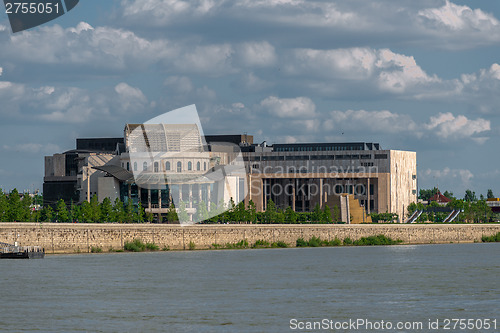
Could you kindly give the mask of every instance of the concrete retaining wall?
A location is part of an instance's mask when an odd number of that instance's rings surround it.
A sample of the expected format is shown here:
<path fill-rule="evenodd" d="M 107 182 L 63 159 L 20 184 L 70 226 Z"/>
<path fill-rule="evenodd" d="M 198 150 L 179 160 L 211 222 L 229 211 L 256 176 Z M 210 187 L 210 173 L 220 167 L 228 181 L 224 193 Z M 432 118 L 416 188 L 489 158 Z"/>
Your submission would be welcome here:
<path fill-rule="evenodd" d="M 182 227 L 178 225 L 134 224 L 74 224 L 52 223 L 0 223 L 0 241 L 13 244 L 17 241 L 19 245 L 38 245 L 44 247 L 47 253 L 69 253 L 90 252 L 91 247 L 100 247 L 105 253 L 111 249 L 122 249 L 125 242 L 138 238 L 145 242 L 151 242 L 157 244 L 160 248 L 167 247 L 171 249 L 188 249 L 190 242 L 194 243 L 197 249 L 207 249 L 216 244 L 236 243 L 246 238 L 251 245 L 257 240 L 265 240 L 269 242 L 282 241 L 294 247 L 297 239 L 302 237 L 306 240 L 313 236 L 331 240 L 336 237 L 342 240 L 347 237 L 354 240 L 368 236 L 382 234 L 393 239 L 399 239 L 408 244 L 452 243 L 462 243 L 480 241 L 483 235 L 493 235 L 500 231 L 500 224 L 489 224 L 411 225 L 379 225 L 375 224 L 357 225 L 199 225 Z"/>

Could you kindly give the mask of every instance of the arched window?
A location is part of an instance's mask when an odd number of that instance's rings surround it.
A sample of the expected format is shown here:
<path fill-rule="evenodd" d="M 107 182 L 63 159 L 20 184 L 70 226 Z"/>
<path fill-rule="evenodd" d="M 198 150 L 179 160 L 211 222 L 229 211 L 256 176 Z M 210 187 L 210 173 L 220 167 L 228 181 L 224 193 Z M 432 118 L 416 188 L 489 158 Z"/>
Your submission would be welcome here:
<path fill-rule="evenodd" d="M 137 171 L 137 162 L 134 162 L 134 171 Z"/>
<path fill-rule="evenodd" d="M 147 162 L 143 162 L 143 171 L 147 171 L 147 166 L 148 168 L 147 163 Z"/>
<path fill-rule="evenodd" d="M 199 161 L 197 163 L 197 171 L 200 171 L 201 165 Z"/>
<path fill-rule="evenodd" d="M 165 170 L 169 171 L 171 167 L 170 162 L 167 161 L 165 165 Z"/>
<path fill-rule="evenodd" d="M 177 172 L 182 172 L 182 164 L 179 160 L 179 162 L 177 162 Z"/>
<path fill-rule="evenodd" d="M 204 163 L 204 171 L 208 170 L 207 169 L 207 166 L 205 161 Z"/>
<path fill-rule="evenodd" d="M 154 172 L 159 172 L 159 163 L 158 162 L 154 162 Z"/>
<path fill-rule="evenodd" d="M 191 171 L 192 169 L 192 163 L 190 160 L 188 163 L 188 170 Z"/>

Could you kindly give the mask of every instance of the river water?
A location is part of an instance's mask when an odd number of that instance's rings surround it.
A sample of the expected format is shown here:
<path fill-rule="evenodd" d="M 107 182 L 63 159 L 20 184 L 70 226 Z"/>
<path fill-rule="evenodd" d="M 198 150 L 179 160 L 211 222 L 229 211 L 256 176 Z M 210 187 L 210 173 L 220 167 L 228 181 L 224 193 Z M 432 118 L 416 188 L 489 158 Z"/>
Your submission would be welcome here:
<path fill-rule="evenodd" d="M 1 293 L 0 331 L 5 332 L 297 332 L 324 331 L 359 332 L 500 332 L 500 244 L 451 244 L 443 245 L 312 248 L 200 251 L 47 256 L 44 260 L 0 260 Z M 497 329 L 443 330 L 446 318 L 497 320 Z M 392 325 L 414 323 L 412 327 L 375 330 L 382 320 Z M 366 326 L 334 327 L 350 320 L 365 320 Z M 313 331 L 315 321 L 324 324 L 326 320 L 330 326 Z M 439 330 L 429 329 L 429 321 L 439 320 Z"/>

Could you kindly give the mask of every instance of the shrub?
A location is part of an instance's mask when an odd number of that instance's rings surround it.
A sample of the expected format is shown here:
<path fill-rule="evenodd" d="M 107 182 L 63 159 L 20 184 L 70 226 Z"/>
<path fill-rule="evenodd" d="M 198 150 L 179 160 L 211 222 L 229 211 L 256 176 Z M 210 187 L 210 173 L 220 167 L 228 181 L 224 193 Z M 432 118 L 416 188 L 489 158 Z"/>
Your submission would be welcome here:
<path fill-rule="evenodd" d="M 319 247 L 323 245 L 323 244 L 320 238 L 318 237 L 313 236 L 309 239 L 308 244 L 308 246 L 313 247 Z"/>
<path fill-rule="evenodd" d="M 150 250 L 151 251 L 155 251 L 159 250 L 159 246 L 153 243 L 146 243 L 146 249 Z"/>
<path fill-rule="evenodd" d="M 288 247 L 287 243 L 286 243 L 282 241 L 276 241 L 278 242 L 273 242 L 271 245 L 272 248 L 286 248 Z"/>
<path fill-rule="evenodd" d="M 145 250 L 146 248 L 146 244 L 142 243 L 143 242 L 139 239 L 134 239 L 134 241 L 132 242 L 126 242 L 124 245 L 124 250 L 128 251 L 137 252 L 141 252 Z"/>
<path fill-rule="evenodd" d="M 307 247 L 308 245 L 308 243 L 302 238 L 298 238 L 300 239 L 297 239 L 296 243 L 296 247 Z"/>
<path fill-rule="evenodd" d="M 326 241 L 326 245 L 329 246 L 340 246 L 342 245 L 342 241 L 340 239 L 336 238 L 330 241 Z"/>
<path fill-rule="evenodd" d="M 162 251 L 168 251 L 171 249 L 167 246 L 164 246 L 162 249 Z"/>
<path fill-rule="evenodd" d="M 343 243 L 343 245 L 352 245 L 353 243 L 353 242 L 349 237 L 345 237 L 347 238 L 344 238 Z"/>
<path fill-rule="evenodd" d="M 481 240 L 483 241 L 481 242 L 500 242 L 500 233 L 499 231 L 496 235 L 486 236 L 482 236 Z"/>
<path fill-rule="evenodd" d="M 98 247 L 96 247 L 92 246 L 91 249 L 91 253 L 100 253 L 102 252 L 102 248 Z"/>
<path fill-rule="evenodd" d="M 394 245 L 399 243 L 403 241 L 399 240 L 394 240 L 384 235 L 379 235 L 375 236 L 363 237 L 358 240 L 354 241 L 353 244 L 359 246 L 383 245 Z"/>
<path fill-rule="evenodd" d="M 192 241 L 190 241 L 189 246 L 189 250 L 195 250 L 196 246 L 194 242 Z"/>
<path fill-rule="evenodd" d="M 264 240 L 257 240 L 252 246 L 252 248 L 256 248 L 269 247 L 269 242 L 268 242 Z"/>

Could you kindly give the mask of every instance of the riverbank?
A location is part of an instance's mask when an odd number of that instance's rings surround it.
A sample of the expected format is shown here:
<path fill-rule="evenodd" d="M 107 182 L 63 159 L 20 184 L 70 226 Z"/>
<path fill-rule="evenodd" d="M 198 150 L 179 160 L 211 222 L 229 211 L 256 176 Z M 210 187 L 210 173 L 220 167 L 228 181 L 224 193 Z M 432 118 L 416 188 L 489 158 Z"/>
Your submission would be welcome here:
<path fill-rule="evenodd" d="M 473 243 L 480 242 L 483 236 L 491 236 L 500 232 L 500 224 L 442 224 L 430 225 L 407 224 L 325 225 L 201 225 L 188 226 L 157 224 L 101 224 L 39 223 L 0 223 L 0 241 L 13 244 L 17 241 L 19 245 L 37 245 L 45 248 L 46 254 L 65 253 L 90 253 L 93 248 L 100 248 L 104 252 L 123 249 L 125 243 L 138 239 L 146 243 L 156 244 L 160 249 L 167 248 L 173 250 L 187 250 L 194 245 L 195 249 L 207 249 L 216 248 L 217 244 L 235 244 L 245 239 L 250 244 L 260 241 L 272 243 L 283 242 L 290 247 L 294 247 L 298 238 L 307 239 L 315 237 L 330 241 L 349 238 L 354 241 L 364 237 L 381 235 L 396 240 L 401 240 L 403 244 Z"/>

